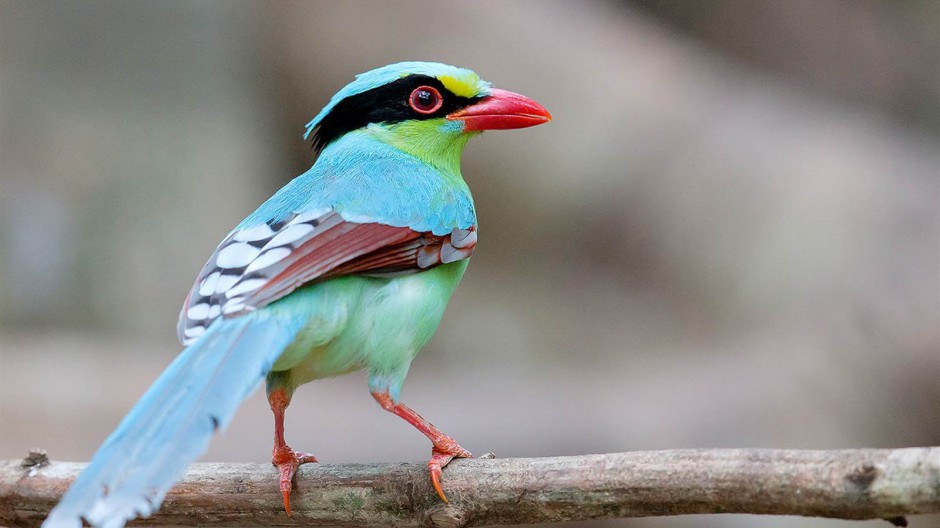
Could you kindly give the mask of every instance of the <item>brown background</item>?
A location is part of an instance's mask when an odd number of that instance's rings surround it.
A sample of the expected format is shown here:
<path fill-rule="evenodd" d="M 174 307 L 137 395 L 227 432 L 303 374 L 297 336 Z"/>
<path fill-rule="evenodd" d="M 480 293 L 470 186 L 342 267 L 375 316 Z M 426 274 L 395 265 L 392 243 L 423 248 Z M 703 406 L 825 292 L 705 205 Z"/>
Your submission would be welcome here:
<path fill-rule="evenodd" d="M 553 124 L 525 131 L 486 134 L 467 148 L 463 170 L 477 200 L 482 240 L 439 333 L 414 366 L 402 397 L 474 452 L 532 456 L 687 447 L 841 448 L 940 445 L 940 3 L 923 1 L 835 1 L 366 3 L 120 2 L 53 3 L 1 1 L 0 11 L 0 458 L 21 457 L 29 447 L 42 446 L 56 459 L 85 460 L 176 352 L 175 317 L 194 276 L 218 240 L 256 205 L 313 161 L 302 127 L 354 73 L 407 58 L 470 66 L 495 85 L 533 96 L 553 112 Z M 361 373 L 301 388 L 288 414 L 288 440 L 330 462 L 420 460 L 428 456 L 427 441 L 373 404 Z M 265 462 L 270 451 L 271 419 L 262 396 L 254 395 L 203 459 Z M 588 526 L 881 527 L 882 523 L 719 516 L 592 523 Z M 919 518 L 912 526 L 936 526 L 937 519 Z"/>

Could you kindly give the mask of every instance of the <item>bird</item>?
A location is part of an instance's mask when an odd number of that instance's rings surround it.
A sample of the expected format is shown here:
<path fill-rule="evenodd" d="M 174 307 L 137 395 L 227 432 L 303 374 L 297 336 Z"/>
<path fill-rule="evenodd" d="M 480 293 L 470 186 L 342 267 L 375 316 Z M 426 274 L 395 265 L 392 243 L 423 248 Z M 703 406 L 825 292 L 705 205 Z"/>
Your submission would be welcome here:
<path fill-rule="evenodd" d="M 285 440 L 284 415 L 297 386 L 316 380 L 365 369 L 369 392 L 382 408 L 406 420 L 433 443 L 428 468 L 431 483 L 440 500 L 447 501 L 441 485 L 442 469 L 452 460 L 472 454 L 401 401 L 401 389 L 411 362 L 436 330 L 477 244 L 477 220 L 472 196 L 459 167 L 467 140 L 486 130 L 517 129 L 546 123 L 553 118 L 543 106 L 526 96 L 493 87 L 469 69 L 433 62 L 410 61 L 392 64 L 362 73 L 340 90 L 306 126 L 304 136 L 318 155 L 310 169 L 293 179 L 240 222 L 220 243 L 197 276 L 181 310 L 177 331 L 184 348 L 107 438 L 43 523 L 46 528 L 91 526 L 118 527 L 135 518 L 151 516 L 190 463 L 206 450 L 213 434 L 229 424 L 239 405 L 265 380 L 265 392 L 275 421 L 272 455 L 286 514 L 291 516 L 290 495 L 298 466 L 318 461 L 313 455 L 292 449 Z"/>

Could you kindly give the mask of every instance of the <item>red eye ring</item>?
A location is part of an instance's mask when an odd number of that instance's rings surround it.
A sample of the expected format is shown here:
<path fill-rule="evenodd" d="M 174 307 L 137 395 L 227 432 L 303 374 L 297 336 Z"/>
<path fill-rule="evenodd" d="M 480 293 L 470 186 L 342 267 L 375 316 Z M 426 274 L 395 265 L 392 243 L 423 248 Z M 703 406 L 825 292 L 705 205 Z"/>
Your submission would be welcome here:
<path fill-rule="evenodd" d="M 441 108 L 444 100 L 438 90 L 430 86 L 421 86 L 413 90 L 409 98 L 409 105 L 416 113 L 427 115 L 432 114 Z"/>

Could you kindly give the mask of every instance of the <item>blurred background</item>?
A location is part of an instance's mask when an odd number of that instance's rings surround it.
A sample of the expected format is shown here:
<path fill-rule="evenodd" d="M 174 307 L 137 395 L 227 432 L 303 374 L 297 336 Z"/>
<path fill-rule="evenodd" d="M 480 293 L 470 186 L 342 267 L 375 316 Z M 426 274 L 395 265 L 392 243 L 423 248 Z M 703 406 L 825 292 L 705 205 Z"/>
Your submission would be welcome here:
<path fill-rule="evenodd" d="M 940 430 L 940 3 L 929 1 L 786 0 L 409 3 L 326 2 L 2 2 L 0 18 L 0 458 L 21 458 L 31 446 L 46 448 L 53 459 L 86 460 L 179 349 L 174 333 L 177 313 L 195 275 L 220 239 L 255 206 L 314 161 L 302 127 L 356 73 L 407 58 L 468 66 L 495 85 L 534 97 L 553 112 L 551 125 L 510 133 L 488 133 L 468 146 L 462 171 L 476 196 L 482 243 L 437 335 L 413 367 L 402 398 L 472 451 L 510 457 L 701 447 L 840 448 L 939 445 Z M 287 439 L 327 462 L 426 460 L 427 440 L 373 403 L 361 373 L 304 386 L 288 411 Z M 273 423 L 263 397 L 256 393 L 202 460 L 268 462 Z M 884 524 L 742 516 L 697 516 L 584 523 L 584 527 L 880 527 Z M 912 518 L 912 526 L 939 526 L 940 516 Z"/>

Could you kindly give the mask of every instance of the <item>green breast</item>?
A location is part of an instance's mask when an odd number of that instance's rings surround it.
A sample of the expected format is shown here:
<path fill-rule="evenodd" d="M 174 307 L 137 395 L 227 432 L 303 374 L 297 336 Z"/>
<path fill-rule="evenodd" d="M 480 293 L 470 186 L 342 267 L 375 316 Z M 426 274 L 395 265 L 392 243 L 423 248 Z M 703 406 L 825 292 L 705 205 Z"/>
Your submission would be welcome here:
<path fill-rule="evenodd" d="M 293 387 L 317 379 L 334 376 L 365 368 L 375 375 L 403 378 L 412 359 L 431 338 L 443 315 L 445 307 L 466 269 L 469 258 L 418 273 L 391 278 L 375 278 L 360 276 L 347 276 L 308 285 L 266 308 L 287 316 L 305 318 L 304 328 L 274 365 L 274 371 L 290 371 L 285 383 Z"/>

